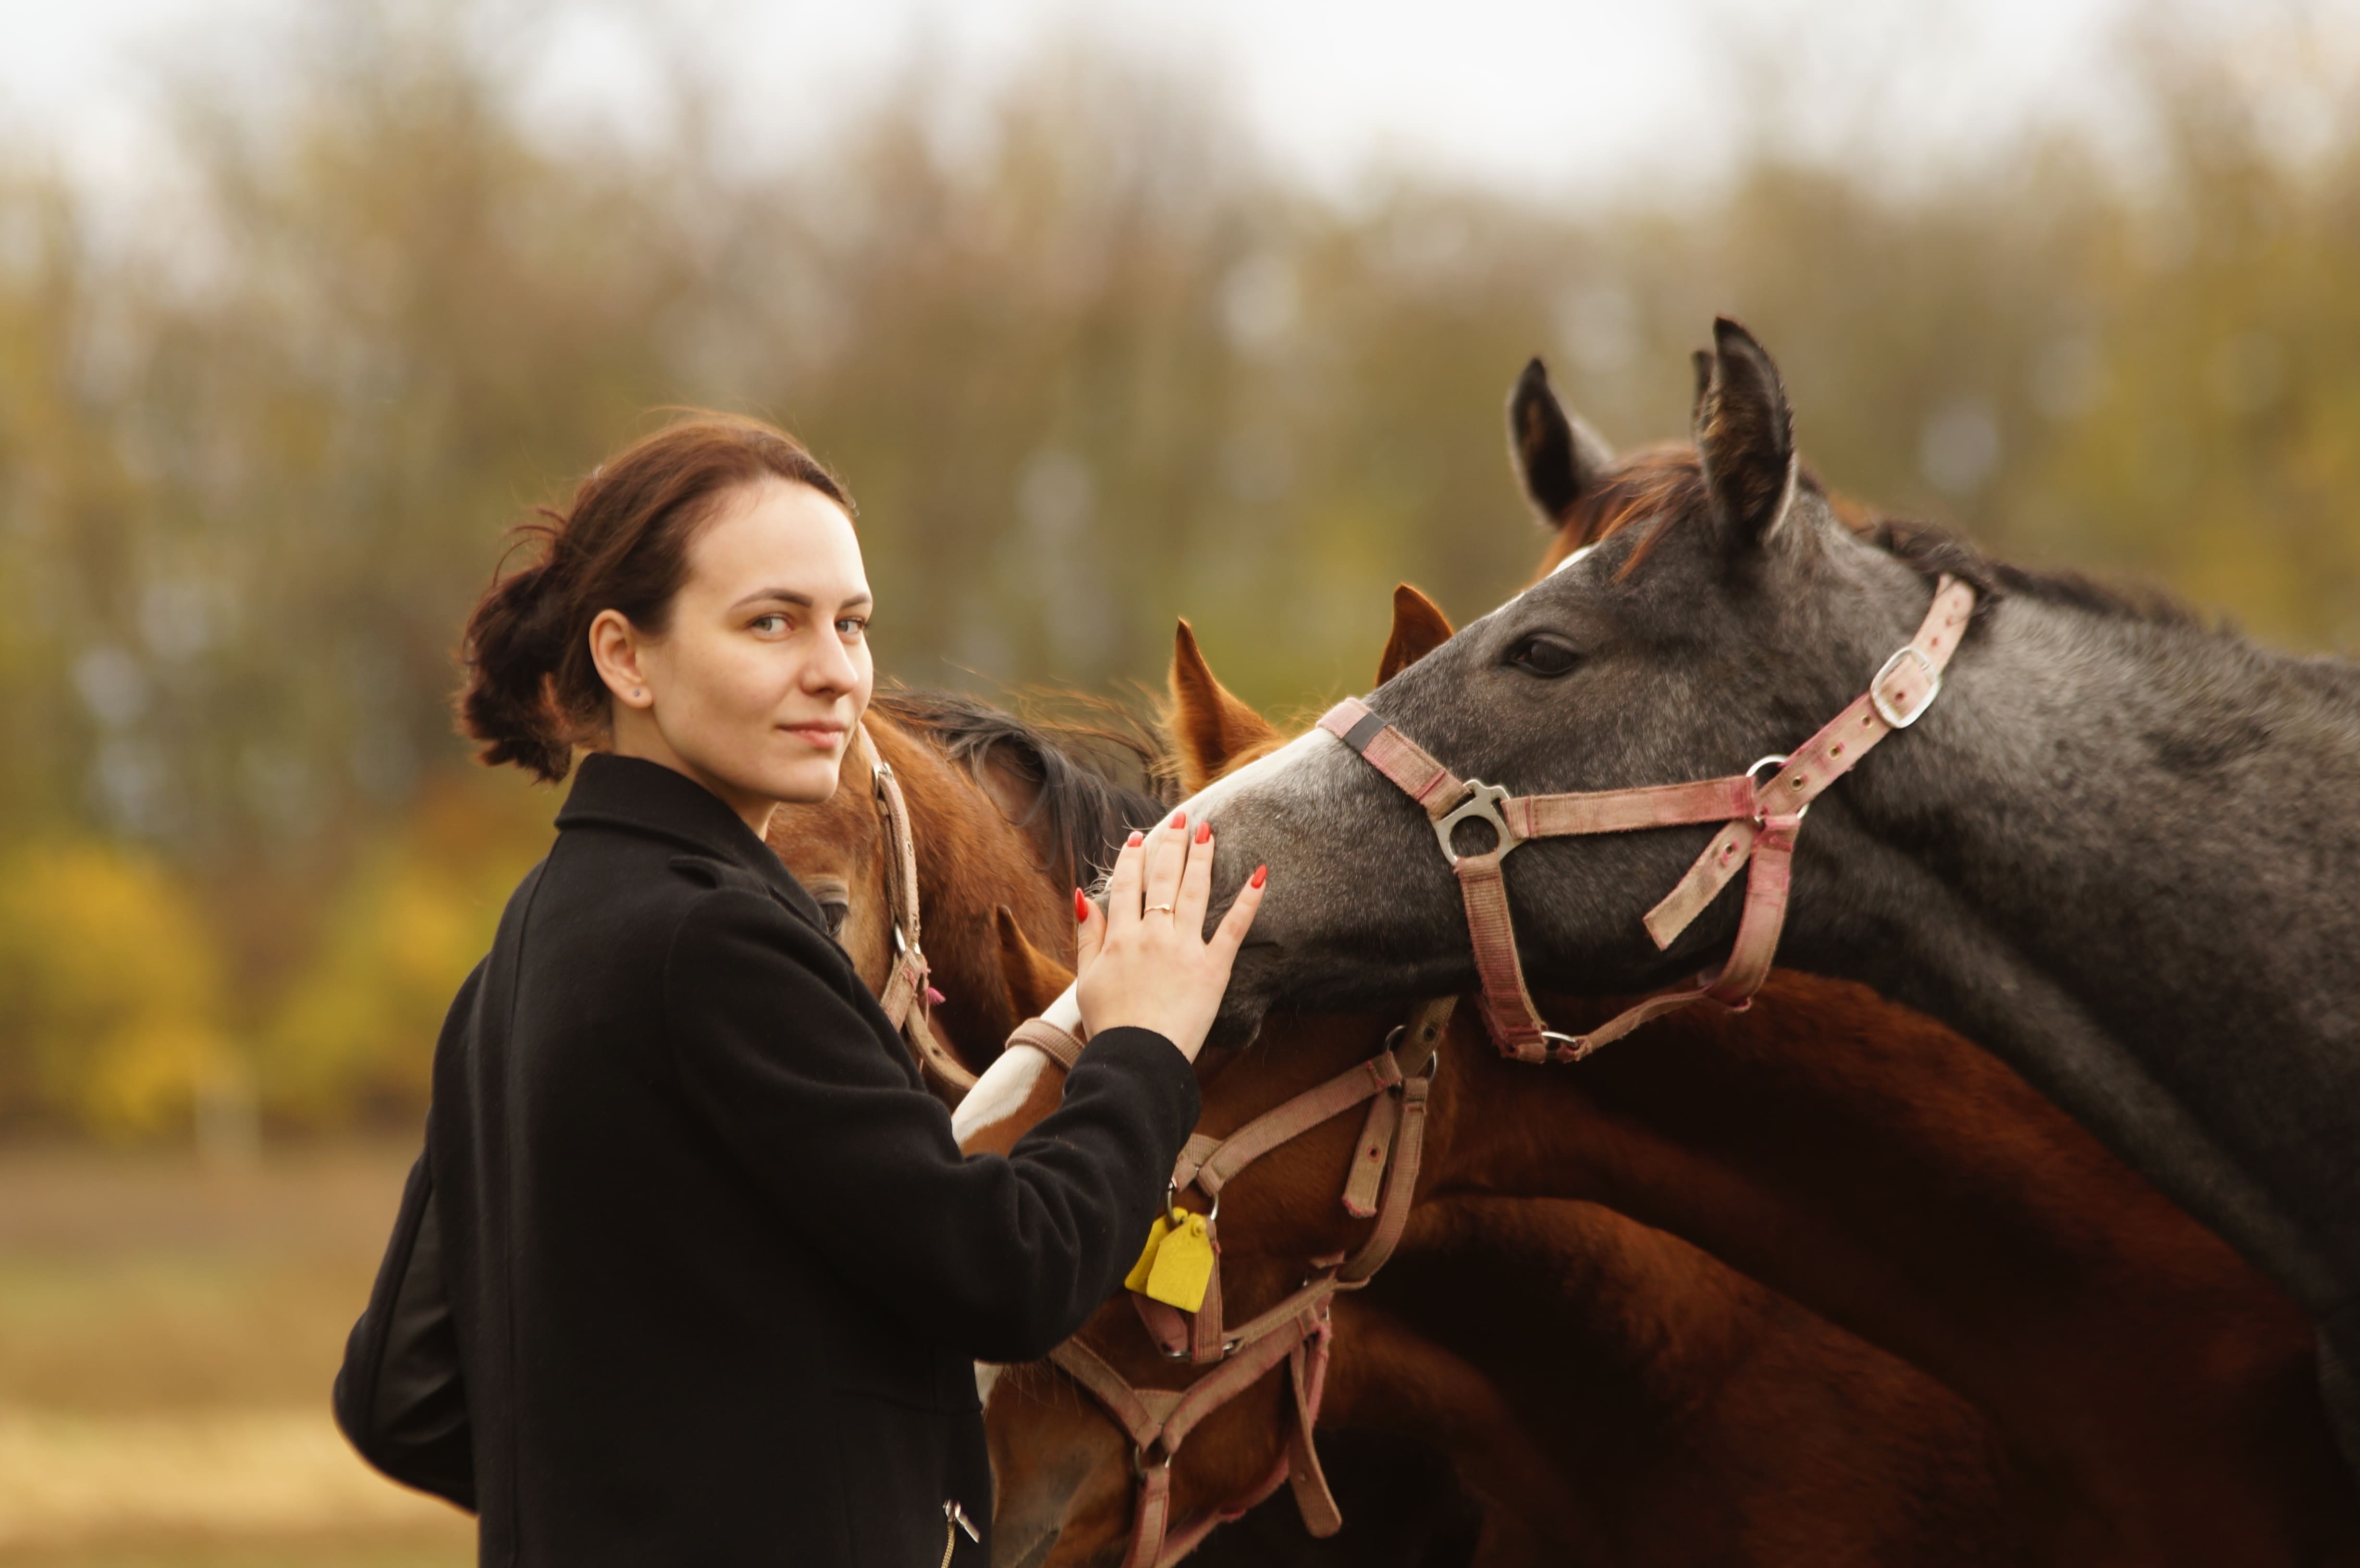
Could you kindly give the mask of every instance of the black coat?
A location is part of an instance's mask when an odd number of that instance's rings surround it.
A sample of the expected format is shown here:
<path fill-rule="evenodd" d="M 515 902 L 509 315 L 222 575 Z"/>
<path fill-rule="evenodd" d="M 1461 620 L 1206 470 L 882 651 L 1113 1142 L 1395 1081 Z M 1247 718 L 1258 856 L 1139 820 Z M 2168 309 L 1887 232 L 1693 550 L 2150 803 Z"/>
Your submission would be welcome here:
<path fill-rule="evenodd" d="M 365 1455 L 397 1477 L 478 1508 L 485 1563 L 779 1563 L 936 1568 L 951 1500 L 987 1530 L 991 1488 L 971 1361 L 1034 1359 L 1080 1326 L 1133 1261 L 1199 1104 L 1193 1073 L 1167 1040 L 1145 1029 L 1110 1029 L 1093 1040 L 1067 1082 L 1064 1105 L 1005 1157 L 964 1158 L 893 1029 L 825 930 L 816 905 L 734 812 L 686 777 L 642 761 L 595 755 L 584 763 L 550 854 L 510 899 L 491 952 L 455 1000 L 437 1052 L 428 1138 L 367 1312 L 355 1328 L 337 1390 L 338 1419 Z M 956 1562 L 981 1567 L 988 1550 L 960 1535 Z"/>

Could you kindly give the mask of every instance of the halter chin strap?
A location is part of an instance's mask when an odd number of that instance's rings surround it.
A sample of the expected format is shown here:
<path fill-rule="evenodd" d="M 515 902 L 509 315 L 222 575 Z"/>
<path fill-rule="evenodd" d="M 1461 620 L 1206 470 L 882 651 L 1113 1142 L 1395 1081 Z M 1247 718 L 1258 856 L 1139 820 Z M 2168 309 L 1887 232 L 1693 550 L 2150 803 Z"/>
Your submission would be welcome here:
<path fill-rule="evenodd" d="M 921 911 L 916 854 L 909 811 L 897 779 L 862 723 L 856 731 L 871 767 L 874 796 L 887 841 L 887 880 L 894 958 L 879 1003 L 902 1036 L 922 1072 L 940 1092 L 956 1096 L 973 1087 L 977 1078 L 940 1040 L 931 1027 L 929 968 L 921 945 Z"/>
<path fill-rule="evenodd" d="M 1338 702 L 1319 723 L 1424 809 L 1460 883 L 1488 1032 L 1503 1054 L 1524 1062 L 1577 1061 L 1655 1017 L 1702 999 L 1743 1008 L 1768 973 L 1786 913 L 1795 837 L 1809 805 L 1885 736 L 1917 721 L 1932 703 L 1976 601 L 1973 587 L 1944 574 L 1914 639 L 1887 659 L 1863 693 L 1788 757 L 1766 757 L 1743 774 L 1696 782 L 1611 790 L 1519 796 L 1478 779 L 1462 780 L 1356 698 Z M 1730 957 L 1693 983 L 1651 996 L 1586 1035 L 1570 1036 L 1548 1029 L 1534 1006 L 1524 980 L 1501 866 L 1507 855 L 1529 838 L 1593 834 L 1708 822 L 1725 824 L 1680 881 L 1644 919 L 1657 949 L 1666 949 L 1742 869 L 1748 875 L 1744 904 Z M 1483 854 L 1461 855 L 1452 841 L 1457 827 L 1470 819 L 1491 826 L 1495 843 Z M 1766 783 L 1756 776 L 1775 765 Z"/>
<path fill-rule="evenodd" d="M 1193 1186 L 1213 1201 L 1207 1231 L 1216 1248 L 1213 1273 L 1198 1312 L 1189 1313 L 1134 1293 L 1131 1301 L 1167 1357 L 1215 1367 L 1183 1391 L 1136 1388 L 1077 1336 L 1055 1348 L 1049 1359 L 1095 1397 L 1132 1441 L 1138 1483 L 1131 1538 L 1122 1568 L 1172 1568 L 1208 1535 L 1291 1483 L 1307 1531 L 1324 1539 L 1343 1523 L 1320 1465 L 1314 1438 L 1332 1342 L 1331 1301 L 1337 1293 L 1363 1287 L 1391 1256 L 1406 1226 L 1421 1165 L 1428 1095 L 1438 1047 L 1458 999 L 1445 996 L 1419 1006 L 1377 1056 L 1280 1105 L 1224 1138 L 1193 1136 L 1175 1166 L 1173 1192 Z M 1251 1161 L 1365 1102 L 1370 1106 L 1341 1195 L 1348 1214 L 1378 1222 L 1357 1253 L 1314 1258 L 1304 1286 L 1234 1330 L 1223 1324 L 1217 1221 L 1221 1189 Z M 1203 1419 L 1245 1393 L 1282 1362 L 1287 1363 L 1293 1404 L 1289 1440 L 1268 1475 L 1248 1496 L 1175 1528 L 1171 1517 L 1171 1464 L 1187 1435 Z M 1068 1069 L 1078 1045 L 1067 1032 L 1036 1019 L 1020 1028 L 1009 1043 L 1033 1043 Z"/>

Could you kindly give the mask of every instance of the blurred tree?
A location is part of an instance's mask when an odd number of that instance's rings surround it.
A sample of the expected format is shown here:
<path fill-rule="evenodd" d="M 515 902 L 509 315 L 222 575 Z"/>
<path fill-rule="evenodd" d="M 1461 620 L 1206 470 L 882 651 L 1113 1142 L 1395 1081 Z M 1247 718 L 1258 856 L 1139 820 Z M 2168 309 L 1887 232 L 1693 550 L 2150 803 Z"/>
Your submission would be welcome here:
<path fill-rule="evenodd" d="M 0 1125 L 64 1124 L 115 1139 L 187 1130 L 196 1095 L 236 1066 L 222 1031 L 222 989 L 217 957 L 194 908 L 150 857 L 88 843 L 23 848 L 0 863 Z"/>
<path fill-rule="evenodd" d="M 357 1117 L 399 1124 L 411 1118 L 428 1097 L 432 1047 L 459 984 L 488 948 L 507 898 L 534 859 L 533 833 L 524 821 L 547 797 L 444 779 L 430 787 L 402 826 L 366 846 L 343 880 L 311 963 L 295 977 L 262 1036 L 256 1073 L 262 1108 L 280 1124 L 331 1127 Z"/>
<path fill-rule="evenodd" d="M 202 909 L 123 994 L 187 996 L 192 1040 L 248 1040 L 267 1105 L 289 1123 L 415 1112 L 441 1009 L 486 941 L 508 883 L 547 843 L 552 795 L 475 779 L 447 716 L 457 631 L 519 517 L 675 404 L 751 409 L 802 431 L 859 495 L 884 672 L 922 685 L 1158 682 L 1175 614 L 1189 614 L 1226 681 L 1263 706 L 1311 705 L 1365 682 L 1396 578 L 1414 578 L 1463 618 L 1495 604 L 1527 572 L 1536 544 L 1503 462 L 1499 402 L 1526 356 L 1542 352 L 1573 403 L 1624 444 L 1685 434 L 1690 348 L 1721 310 L 1756 327 L 1786 369 L 1806 454 L 1832 485 L 1872 505 L 1955 522 L 2012 554 L 2153 576 L 2292 647 L 2349 646 L 2360 618 L 2360 121 L 2349 50 L 2204 47 L 2154 31 L 2136 82 L 2152 157 L 2130 170 L 2061 133 L 1899 185 L 1876 162 L 1765 149 L 1710 198 L 1568 206 L 1404 180 L 1342 208 L 1277 178 L 1206 81 L 1060 46 L 947 136 L 936 82 L 918 71 L 826 147 L 756 176 L 717 147 L 691 82 L 669 127 L 630 145 L 529 135 L 471 4 L 322 7 L 266 95 L 200 70 L 180 90 L 195 194 L 126 243 L 96 241 L 82 196 L 0 146 L 0 844 L 87 844 L 39 875 L 83 867 L 102 901 L 148 877 L 163 909 Z M 31 957 L 0 981 L 5 1115 L 88 1121 L 93 1104 L 162 1105 L 95 1047 L 55 1056 Z"/>

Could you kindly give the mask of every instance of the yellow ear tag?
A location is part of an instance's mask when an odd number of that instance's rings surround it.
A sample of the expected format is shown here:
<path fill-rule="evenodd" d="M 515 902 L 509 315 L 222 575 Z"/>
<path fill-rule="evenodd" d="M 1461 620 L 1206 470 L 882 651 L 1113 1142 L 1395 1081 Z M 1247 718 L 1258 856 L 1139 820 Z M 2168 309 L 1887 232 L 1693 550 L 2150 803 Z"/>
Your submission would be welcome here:
<path fill-rule="evenodd" d="M 1152 1270 L 1162 1245 L 1172 1227 L 1165 1217 L 1160 1215 L 1153 1221 L 1144 1249 L 1123 1280 L 1124 1289 L 1132 1291 L 1145 1293 Z"/>
<path fill-rule="evenodd" d="M 1189 1313 L 1199 1311 L 1207 1290 L 1216 1258 L 1205 1215 L 1189 1212 L 1180 1226 L 1171 1229 L 1156 1251 L 1142 1294 Z"/>

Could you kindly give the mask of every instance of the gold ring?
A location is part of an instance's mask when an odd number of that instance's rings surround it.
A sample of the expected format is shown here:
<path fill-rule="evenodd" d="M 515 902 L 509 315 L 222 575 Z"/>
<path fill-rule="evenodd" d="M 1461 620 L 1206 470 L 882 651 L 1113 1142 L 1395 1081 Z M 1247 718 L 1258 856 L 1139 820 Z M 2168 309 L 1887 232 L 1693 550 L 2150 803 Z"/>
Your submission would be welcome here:
<path fill-rule="evenodd" d="M 1142 914 L 1159 912 L 1169 914 L 1175 914 L 1175 907 L 1169 904 L 1159 904 L 1143 907 Z"/>

